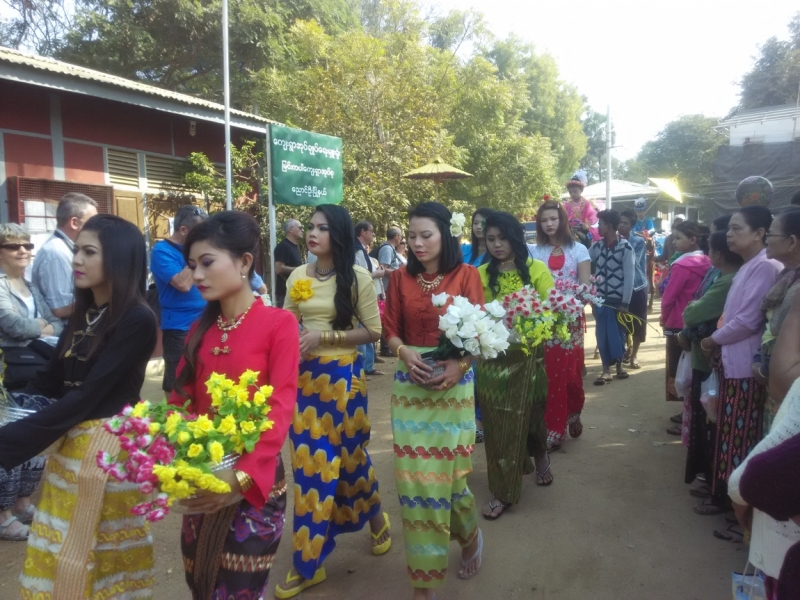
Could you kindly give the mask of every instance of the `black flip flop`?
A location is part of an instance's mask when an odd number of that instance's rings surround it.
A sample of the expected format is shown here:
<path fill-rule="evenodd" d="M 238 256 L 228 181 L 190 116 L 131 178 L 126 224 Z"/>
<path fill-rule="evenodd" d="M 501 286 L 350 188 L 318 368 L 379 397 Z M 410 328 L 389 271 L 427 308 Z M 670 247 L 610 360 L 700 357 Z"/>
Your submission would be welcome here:
<path fill-rule="evenodd" d="M 496 508 L 502 507 L 501 513 L 494 515 L 482 513 L 486 520 L 495 520 L 502 516 L 506 510 L 513 505 L 510 503 L 499 502 L 495 505 L 493 502 L 489 502 L 490 510 L 492 514 Z"/>
<path fill-rule="evenodd" d="M 630 374 L 624 371 L 618 371 L 616 375 L 617 379 L 624 380 L 629 378 Z"/>
<path fill-rule="evenodd" d="M 681 436 L 682 434 L 682 430 L 680 426 L 676 425 L 666 429 L 666 433 L 670 434 L 668 435 Z"/>
<path fill-rule="evenodd" d="M 678 414 L 671 417 L 670 416 L 670 421 L 677 424 L 682 424 L 683 416 L 682 414 Z"/>
<path fill-rule="evenodd" d="M 711 497 L 711 493 L 709 485 L 702 485 L 695 488 L 689 490 L 690 495 L 703 499 Z"/>
<path fill-rule="evenodd" d="M 696 514 L 703 516 L 713 516 L 721 514 L 724 512 L 723 508 L 712 503 L 707 501 L 705 501 L 698 505 L 693 509 Z"/>
<path fill-rule="evenodd" d="M 554 478 L 550 479 L 550 481 L 545 482 L 544 480 L 548 473 L 550 472 L 552 464 L 549 455 L 547 455 L 548 461 L 548 465 L 542 474 L 538 470 L 534 469 L 535 473 L 542 482 L 536 481 L 536 485 L 540 487 L 545 487 L 549 486 L 554 482 Z"/>
<path fill-rule="evenodd" d="M 741 530 L 741 526 L 737 525 L 732 525 L 724 530 L 716 530 L 712 532 L 715 538 L 734 543 L 739 544 L 743 543 L 744 534 Z"/>

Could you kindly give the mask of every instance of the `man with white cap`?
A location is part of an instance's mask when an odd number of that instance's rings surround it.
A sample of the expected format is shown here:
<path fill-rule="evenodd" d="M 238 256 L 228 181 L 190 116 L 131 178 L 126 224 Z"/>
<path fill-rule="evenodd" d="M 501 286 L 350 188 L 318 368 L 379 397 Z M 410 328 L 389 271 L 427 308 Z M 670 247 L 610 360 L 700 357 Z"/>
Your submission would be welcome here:
<path fill-rule="evenodd" d="M 646 216 L 647 208 L 647 204 L 645 198 L 641 197 L 634 200 L 634 208 L 637 217 L 637 221 L 633 231 L 634 234 L 641 234 L 645 233 L 648 235 L 642 237 L 652 236 L 655 232 L 655 225 L 653 219 Z"/>

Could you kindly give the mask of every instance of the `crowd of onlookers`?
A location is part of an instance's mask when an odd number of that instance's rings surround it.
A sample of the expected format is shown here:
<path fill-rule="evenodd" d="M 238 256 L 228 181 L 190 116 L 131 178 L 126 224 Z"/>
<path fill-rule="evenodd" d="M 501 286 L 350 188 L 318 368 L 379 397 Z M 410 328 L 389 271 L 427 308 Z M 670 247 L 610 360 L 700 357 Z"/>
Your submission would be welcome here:
<path fill-rule="evenodd" d="M 800 385 L 791 386 L 797 377 L 800 298 L 800 208 L 790 208 L 774 216 L 766 206 L 745 206 L 730 216 L 715 218 L 710 227 L 686 220 L 673 227 L 673 250 L 661 298 L 661 321 L 666 337 L 666 400 L 682 401 L 684 410 L 671 418 L 675 424 L 668 432 L 680 436 L 687 450 L 685 483 L 696 484 L 688 493 L 702 500 L 694 509 L 701 516 L 723 515 L 727 524 L 713 532 L 716 538 L 738 543 L 750 540 L 750 563 L 763 574 L 768 598 L 794 598 L 799 593 L 793 582 L 798 568 L 791 566 L 791 547 L 800 541 L 800 528 L 790 519 L 800 514 L 800 498 L 789 489 L 796 481 L 797 453 L 783 466 L 784 472 L 770 471 L 769 485 L 759 486 L 776 457 L 791 456 L 783 442 L 800 433 L 800 423 L 794 415 L 800 401 Z"/>

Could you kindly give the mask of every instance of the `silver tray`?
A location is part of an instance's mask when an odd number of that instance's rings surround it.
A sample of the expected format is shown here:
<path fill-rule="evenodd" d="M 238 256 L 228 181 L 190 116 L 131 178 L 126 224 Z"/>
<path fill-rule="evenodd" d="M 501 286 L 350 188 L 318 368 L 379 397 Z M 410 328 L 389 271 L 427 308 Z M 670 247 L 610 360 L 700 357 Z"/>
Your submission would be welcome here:
<path fill-rule="evenodd" d="M 211 466 L 211 473 L 233 468 L 238 461 L 241 455 L 233 453 L 223 457 L 221 461 L 218 464 Z"/>
<path fill-rule="evenodd" d="M 0 426 L 2 426 L 17 421 L 35 413 L 37 411 L 8 406 L 4 406 L 0 405 Z"/>

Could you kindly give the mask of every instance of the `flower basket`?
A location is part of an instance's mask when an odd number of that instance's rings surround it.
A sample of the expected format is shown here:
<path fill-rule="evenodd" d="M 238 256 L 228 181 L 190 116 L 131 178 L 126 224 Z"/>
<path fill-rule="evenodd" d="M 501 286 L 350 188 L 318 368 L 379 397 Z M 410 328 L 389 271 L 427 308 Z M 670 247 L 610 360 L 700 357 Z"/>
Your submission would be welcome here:
<path fill-rule="evenodd" d="M 212 416 L 189 414 L 185 407 L 174 407 L 163 402 L 151 405 L 147 400 L 128 407 L 104 424 L 105 429 L 120 438 L 121 453 L 115 457 L 101 451 L 97 456 L 97 465 L 118 480 L 134 482 L 148 499 L 133 507 L 132 512 L 153 521 L 162 520 L 175 500 L 191 498 L 200 490 L 229 494 L 231 487 L 213 474 L 233 467 L 243 453 L 253 451 L 262 433 L 272 427 L 273 422 L 267 418 L 270 408 L 266 401 L 272 394 L 272 387 L 256 385 L 259 374 L 247 369 L 236 382 L 214 372 L 205 385 L 212 400 Z"/>

